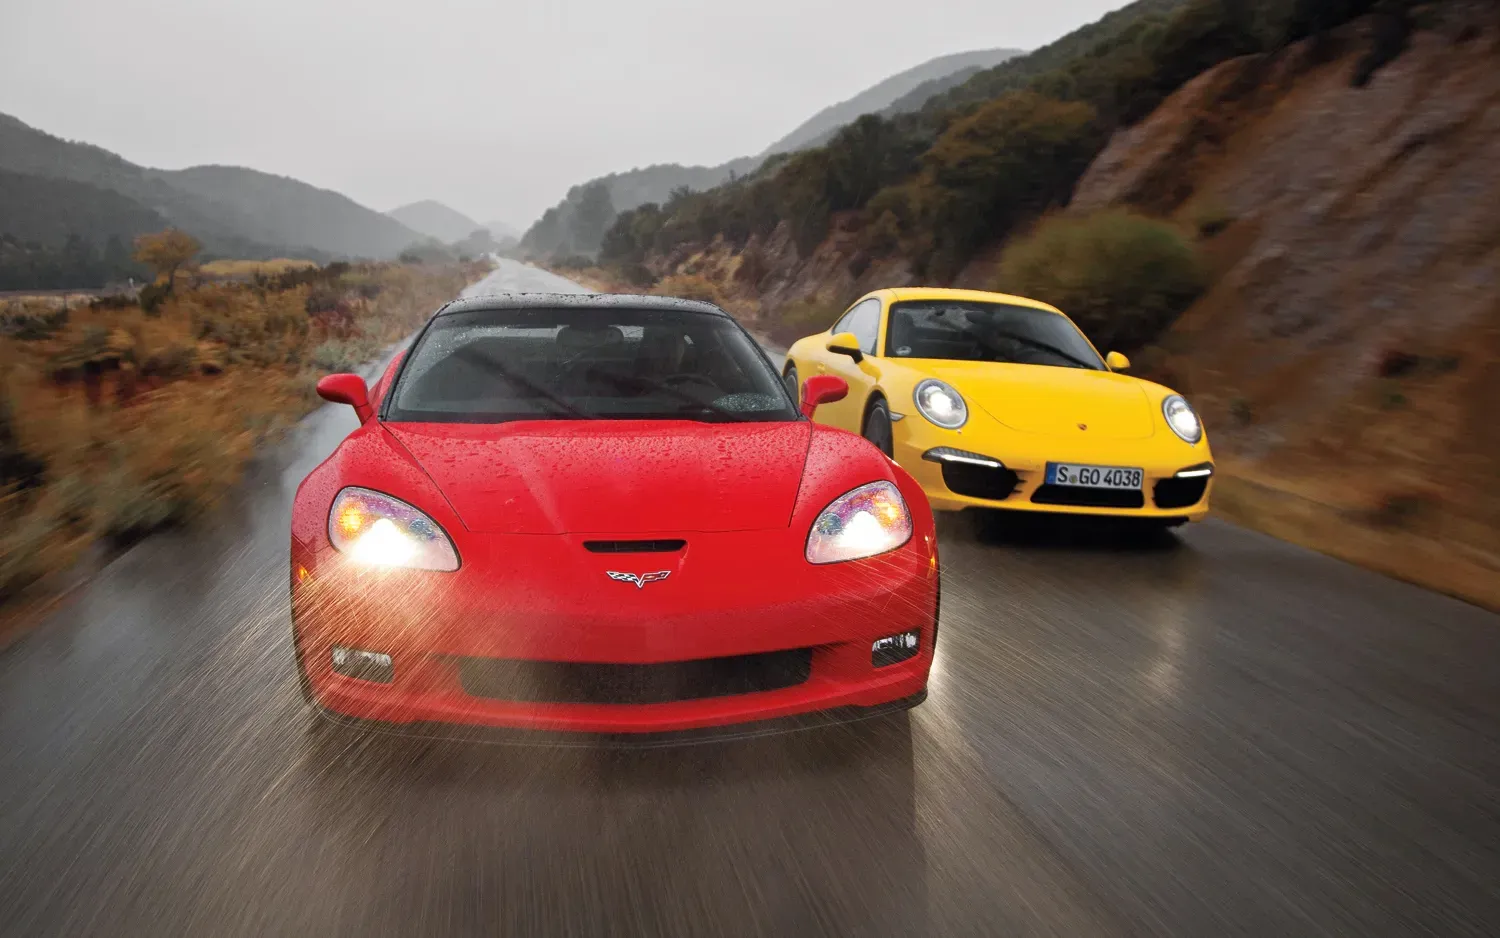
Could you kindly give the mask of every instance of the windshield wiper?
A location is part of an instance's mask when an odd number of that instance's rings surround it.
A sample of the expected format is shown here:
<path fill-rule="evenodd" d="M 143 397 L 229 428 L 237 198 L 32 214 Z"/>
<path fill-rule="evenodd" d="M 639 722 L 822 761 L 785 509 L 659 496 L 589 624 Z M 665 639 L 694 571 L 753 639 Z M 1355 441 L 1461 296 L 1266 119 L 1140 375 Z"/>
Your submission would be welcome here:
<path fill-rule="evenodd" d="M 1097 366 L 1075 356 L 1056 346 L 1020 335 L 1005 332 L 998 333 L 998 337 L 1010 339 L 1020 343 L 1055 355 L 1089 370 L 1100 370 Z"/>
<path fill-rule="evenodd" d="M 510 371 L 498 362 L 487 357 L 471 353 L 467 348 L 454 353 L 454 357 L 476 365 L 499 376 L 505 380 L 526 390 L 536 397 L 546 401 L 562 411 L 574 417 L 584 419 L 595 419 L 595 415 L 586 412 L 569 403 L 554 393 L 535 383 Z"/>

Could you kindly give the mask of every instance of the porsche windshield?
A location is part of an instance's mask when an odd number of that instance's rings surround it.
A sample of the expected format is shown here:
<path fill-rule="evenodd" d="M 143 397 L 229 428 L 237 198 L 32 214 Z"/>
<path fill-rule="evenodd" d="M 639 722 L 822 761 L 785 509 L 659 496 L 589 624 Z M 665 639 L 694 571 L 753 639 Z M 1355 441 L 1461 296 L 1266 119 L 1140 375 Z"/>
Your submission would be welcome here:
<path fill-rule="evenodd" d="M 798 411 L 768 360 L 739 326 L 727 317 L 688 311 L 641 308 L 523 308 L 458 313 L 438 317 L 422 335 L 402 371 L 385 417 L 393 421 L 448 422 L 494 422 L 529 419 L 685 419 L 705 421 L 769 421 L 798 419 Z"/>
<path fill-rule="evenodd" d="M 936 300 L 899 302 L 892 304 L 886 342 L 887 357 L 999 362 L 1105 370 L 1105 365 L 1080 332 L 1065 317 L 1046 310 L 1014 305 L 965 301 Z"/>

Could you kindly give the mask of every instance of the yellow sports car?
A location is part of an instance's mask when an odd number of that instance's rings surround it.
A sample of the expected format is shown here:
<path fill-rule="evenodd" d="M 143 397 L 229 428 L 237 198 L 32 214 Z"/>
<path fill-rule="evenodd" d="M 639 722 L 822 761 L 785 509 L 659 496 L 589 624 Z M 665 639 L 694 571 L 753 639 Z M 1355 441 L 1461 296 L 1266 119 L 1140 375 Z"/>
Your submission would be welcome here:
<path fill-rule="evenodd" d="M 853 304 L 828 332 L 798 340 L 789 350 L 784 375 L 795 396 L 803 380 L 822 373 L 846 379 L 850 390 L 845 399 L 818 407 L 815 420 L 863 435 L 918 479 L 936 510 L 976 507 L 1149 518 L 1170 526 L 1205 517 L 1214 468 L 1202 422 L 1185 399 L 1168 388 L 1120 373 L 1130 362 L 1116 351 L 1104 358 L 1065 314 L 1046 303 L 1004 294 L 950 289 L 903 288 L 874 291 Z"/>

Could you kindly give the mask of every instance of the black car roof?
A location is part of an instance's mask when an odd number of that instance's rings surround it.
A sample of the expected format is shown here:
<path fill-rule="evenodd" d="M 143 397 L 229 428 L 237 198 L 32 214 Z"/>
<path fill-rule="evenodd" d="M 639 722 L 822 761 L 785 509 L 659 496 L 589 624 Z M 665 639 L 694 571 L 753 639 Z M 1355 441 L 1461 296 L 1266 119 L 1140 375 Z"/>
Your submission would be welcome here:
<path fill-rule="evenodd" d="M 593 309 L 643 309 L 697 313 L 728 317 L 728 313 L 711 303 L 663 296 L 615 294 L 507 293 L 467 297 L 453 301 L 438 310 L 434 316 L 490 310 L 504 310 L 538 308 Z"/>

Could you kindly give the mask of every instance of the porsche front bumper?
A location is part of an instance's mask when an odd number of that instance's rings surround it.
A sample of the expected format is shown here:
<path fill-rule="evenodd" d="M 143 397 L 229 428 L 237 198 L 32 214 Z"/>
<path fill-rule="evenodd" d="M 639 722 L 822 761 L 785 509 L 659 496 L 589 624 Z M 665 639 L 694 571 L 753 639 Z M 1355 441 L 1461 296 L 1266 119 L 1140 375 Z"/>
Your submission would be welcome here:
<path fill-rule="evenodd" d="M 1212 456 L 1206 441 L 1190 447 L 1176 440 L 1161 439 L 1092 441 L 1019 437 L 1009 440 L 937 430 L 924 426 L 903 427 L 910 419 L 899 422 L 894 444 L 896 461 L 916 479 L 935 510 L 955 511 L 975 507 L 1021 511 L 1170 520 L 1199 521 L 1208 515 L 1212 484 Z M 1145 473 L 1142 489 L 1136 493 L 1048 486 L 1045 481 L 1048 462 L 1140 468 Z M 998 467 L 933 458 L 933 450 L 949 448 L 993 460 Z"/>

